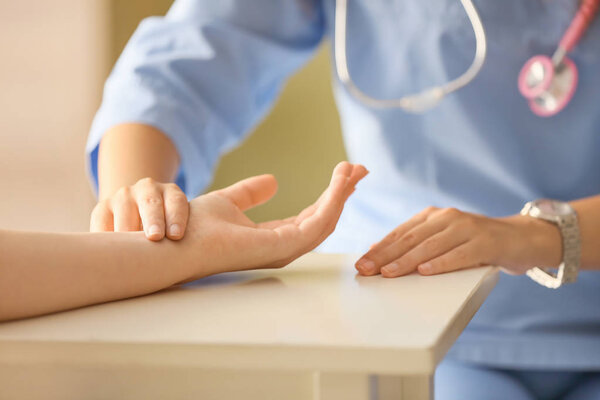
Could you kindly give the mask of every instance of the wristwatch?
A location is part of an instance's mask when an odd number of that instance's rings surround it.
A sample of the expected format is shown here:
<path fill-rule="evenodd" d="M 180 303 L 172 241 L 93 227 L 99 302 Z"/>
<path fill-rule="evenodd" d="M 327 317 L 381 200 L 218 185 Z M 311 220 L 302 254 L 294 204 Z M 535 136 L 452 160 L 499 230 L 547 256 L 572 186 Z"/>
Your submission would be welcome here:
<path fill-rule="evenodd" d="M 546 287 L 555 289 L 560 287 L 563 283 L 571 283 L 576 281 L 577 276 L 580 264 L 581 252 L 581 241 L 576 211 L 567 203 L 548 199 L 539 199 L 525 204 L 520 214 L 542 219 L 557 225 L 560 231 L 562 239 L 562 261 L 556 274 L 552 273 L 549 269 L 535 267 L 527 271 L 527 275 L 536 282 Z"/>

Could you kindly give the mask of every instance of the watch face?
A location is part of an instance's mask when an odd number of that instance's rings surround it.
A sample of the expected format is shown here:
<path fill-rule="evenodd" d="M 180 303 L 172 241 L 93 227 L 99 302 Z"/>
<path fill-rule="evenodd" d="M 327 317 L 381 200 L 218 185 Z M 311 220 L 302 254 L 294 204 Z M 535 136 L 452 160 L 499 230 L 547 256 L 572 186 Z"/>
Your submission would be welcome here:
<path fill-rule="evenodd" d="M 571 214 L 572 210 L 568 203 L 561 202 L 547 199 L 540 199 L 535 202 L 535 206 L 537 206 L 543 214 L 559 216 L 563 216 Z"/>

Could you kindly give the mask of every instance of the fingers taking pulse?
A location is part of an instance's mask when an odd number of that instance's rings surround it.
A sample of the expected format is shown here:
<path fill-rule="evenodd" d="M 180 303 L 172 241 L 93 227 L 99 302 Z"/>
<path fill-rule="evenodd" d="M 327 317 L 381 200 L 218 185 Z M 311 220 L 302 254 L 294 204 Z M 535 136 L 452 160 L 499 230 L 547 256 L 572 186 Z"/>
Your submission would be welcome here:
<path fill-rule="evenodd" d="M 113 231 L 117 232 L 144 231 L 147 238 L 154 241 L 158 241 L 166 237 L 173 240 L 178 240 L 183 238 L 187 225 L 189 213 L 189 204 L 186 196 L 175 183 L 160 183 L 148 177 L 140 180 L 131 186 L 121 188 L 114 195 L 99 202 L 94 209 L 91 216 L 90 231 L 95 232 Z"/>

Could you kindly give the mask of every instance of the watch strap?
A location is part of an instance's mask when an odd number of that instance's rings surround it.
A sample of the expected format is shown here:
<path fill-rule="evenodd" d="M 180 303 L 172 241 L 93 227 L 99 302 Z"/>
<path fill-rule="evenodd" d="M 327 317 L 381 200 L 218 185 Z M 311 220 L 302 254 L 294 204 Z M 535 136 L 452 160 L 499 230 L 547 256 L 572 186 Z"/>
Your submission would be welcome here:
<path fill-rule="evenodd" d="M 572 283 L 576 281 L 580 263 L 581 255 L 581 241 L 577 214 L 574 212 L 571 214 L 559 219 L 558 224 L 561 231 L 562 238 L 563 258 L 562 264 L 564 268 L 562 279 L 563 283 Z"/>
<path fill-rule="evenodd" d="M 564 283 L 572 283 L 576 281 L 580 264 L 581 252 L 581 241 L 578 221 L 576 212 L 573 209 L 571 214 L 551 218 L 545 218 L 538 215 L 532 215 L 533 203 L 527 203 L 523 209 L 522 214 L 546 220 L 556 224 L 560 230 L 562 241 L 562 261 L 559 266 L 556 274 L 545 268 L 535 267 L 527 271 L 527 275 L 536 282 L 546 287 L 555 289 L 560 287 Z"/>

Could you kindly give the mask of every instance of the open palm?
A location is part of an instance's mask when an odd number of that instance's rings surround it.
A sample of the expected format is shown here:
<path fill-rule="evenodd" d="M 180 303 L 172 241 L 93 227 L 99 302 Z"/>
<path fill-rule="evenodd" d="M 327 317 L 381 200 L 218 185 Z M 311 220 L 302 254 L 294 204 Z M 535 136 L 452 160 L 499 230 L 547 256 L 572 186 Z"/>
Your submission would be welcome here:
<path fill-rule="evenodd" d="M 363 166 L 342 162 L 334 169 L 329 186 L 315 203 L 303 210 L 299 215 L 281 220 L 275 220 L 257 224 L 250 220 L 243 211 L 264 203 L 273 197 L 277 189 L 277 183 L 273 175 L 264 175 L 248 178 L 226 188 L 208 193 L 191 201 L 188 231 L 181 245 L 193 247 L 190 252 L 195 259 L 187 261 L 199 266 L 195 278 L 222 272 L 256 268 L 269 268 L 282 267 L 317 246 L 332 233 L 342 212 L 345 201 L 354 190 L 355 186 L 368 172 Z"/>

